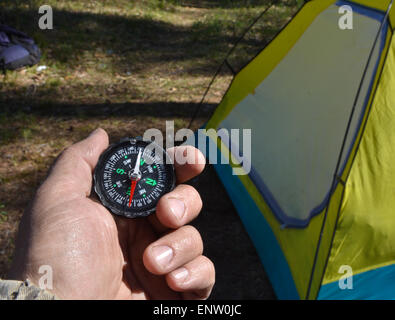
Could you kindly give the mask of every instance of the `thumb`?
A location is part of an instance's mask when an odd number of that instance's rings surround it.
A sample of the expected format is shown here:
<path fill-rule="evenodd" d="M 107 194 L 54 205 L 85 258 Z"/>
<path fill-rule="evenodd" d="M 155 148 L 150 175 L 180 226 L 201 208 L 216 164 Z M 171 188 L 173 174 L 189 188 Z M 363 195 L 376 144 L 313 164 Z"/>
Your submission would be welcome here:
<path fill-rule="evenodd" d="M 47 197 L 55 191 L 57 197 L 70 198 L 70 193 L 74 195 L 77 194 L 81 196 L 89 196 L 92 184 L 92 173 L 102 152 L 108 147 L 109 141 L 107 133 L 103 129 L 99 128 L 94 131 L 85 139 L 65 149 L 56 161 L 52 168 L 48 177 L 40 189 L 45 189 Z"/>

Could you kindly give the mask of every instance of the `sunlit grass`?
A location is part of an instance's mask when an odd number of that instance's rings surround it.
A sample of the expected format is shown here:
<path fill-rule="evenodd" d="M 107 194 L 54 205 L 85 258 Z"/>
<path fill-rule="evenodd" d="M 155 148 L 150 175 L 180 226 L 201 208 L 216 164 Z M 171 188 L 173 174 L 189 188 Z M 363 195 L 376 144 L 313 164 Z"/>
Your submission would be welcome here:
<path fill-rule="evenodd" d="M 11 89 L 17 87 L 15 94 L 19 95 L 30 87 L 37 103 L 43 100 L 67 102 L 104 102 L 108 100 L 115 102 L 149 100 L 190 101 L 191 97 L 197 101 L 204 91 L 205 87 L 228 51 L 245 29 L 266 6 L 269 1 L 217 1 L 218 6 L 198 8 L 190 6 L 194 2 L 170 0 L 128 1 L 124 0 L 112 1 L 62 1 L 48 0 L 54 11 L 54 31 L 42 31 L 32 24 L 30 32 L 42 49 L 43 55 L 40 64 L 48 67 L 45 71 L 38 73 L 35 67 L 19 72 L 10 72 L 0 88 L 4 98 L 9 101 L 13 96 Z M 246 63 L 261 48 L 265 38 L 271 38 L 291 14 L 295 7 L 285 5 L 284 2 L 270 10 L 262 21 L 255 26 L 253 34 L 248 35 L 254 43 L 246 45 L 252 50 L 237 55 L 237 59 Z M 26 28 L 23 15 L 29 18 L 33 12 L 26 10 L 29 6 L 25 4 L 20 6 L 25 10 L 20 19 L 15 15 L 11 17 L 22 29 Z M 181 77 L 185 83 L 195 84 L 186 92 L 184 87 L 175 85 Z M 117 89 L 115 95 L 104 87 L 112 83 Z M 94 90 L 80 90 L 85 85 L 97 88 Z M 137 88 L 135 95 L 131 88 Z"/>
<path fill-rule="evenodd" d="M 0 277 L 4 276 L 9 265 L 14 246 L 14 238 L 18 222 L 22 213 L 38 186 L 43 180 L 50 165 L 63 148 L 87 136 L 94 128 L 101 127 L 108 132 L 113 142 L 124 136 L 140 136 L 144 130 L 153 127 L 164 130 L 166 120 L 174 120 L 177 128 L 186 127 L 193 113 L 214 73 L 228 52 L 250 24 L 267 6 L 268 0 L 225 1 L 162 0 L 45 0 L 54 10 L 54 30 L 40 30 L 37 25 L 37 7 L 42 1 L 28 0 L 1 0 L 0 11 L 5 22 L 31 35 L 42 49 L 42 58 L 39 65 L 48 67 L 41 72 L 37 71 L 37 66 L 7 73 L 5 77 L 0 75 Z M 285 0 L 279 2 L 254 26 L 229 59 L 235 69 L 245 64 L 271 39 L 297 9 L 296 0 Z M 220 101 L 232 77 L 231 71 L 225 70 L 217 78 L 205 102 L 214 105 Z M 203 123 L 212 110 L 208 105 L 200 119 Z"/>

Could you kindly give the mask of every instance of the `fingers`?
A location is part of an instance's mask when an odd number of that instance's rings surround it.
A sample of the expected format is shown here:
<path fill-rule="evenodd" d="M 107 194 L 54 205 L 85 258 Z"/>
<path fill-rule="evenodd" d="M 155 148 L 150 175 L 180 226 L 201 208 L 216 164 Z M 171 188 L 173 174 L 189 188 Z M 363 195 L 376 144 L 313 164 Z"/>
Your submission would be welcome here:
<path fill-rule="evenodd" d="M 72 195 L 70 194 L 87 196 L 90 193 L 92 181 L 92 172 L 97 163 L 99 156 L 108 146 L 108 134 L 102 129 L 98 129 L 93 132 L 85 139 L 69 147 L 63 151 L 53 166 L 47 179 L 42 188 L 46 189 L 46 192 L 56 192 L 59 198 L 67 197 L 68 198 Z"/>
<path fill-rule="evenodd" d="M 157 205 L 156 214 L 149 217 L 149 221 L 153 227 L 159 234 L 171 228 L 177 228 L 184 225 L 194 219 L 199 213 L 202 207 L 202 202 L 199 194 L 193 187 L 186 185 L 179 185 L 171 192 L 161 198 Z M 182 183 L 194 177 L 203 171 L 205 164 L 205 159 L 202 153 L 197 149 L 191 146 L 179 146 L 181 147 L 169 148 L 167 151 L 169 155 L 174 161 L 175 170 L 177 179 L 177 183 Z"/>
<path fill-rule="evenodd" d="M 161 238 L 147 247 L 143 255 L 143 263 L 147 270 L 156 275 L 166 275 L 166 279 L 167 283 L 172 290 L 189 294 L 188 298 L 207 298 L 211 291 L 215 281 L 215 271 L 213 263 L 207 258 L 202 255 L 203 247 L 202 240 L 199 233 L 194 227 L 189 226 L 185 226 Z"/>
<path fill-rule="evenodd" d="M 215 282 L 215 271 L 214 264 L 206 257 L 201 255 L 183 266 L 166 275 L 166 281 L 171 289 L 178 292 L 188 292 L 191 294 L 185 298 L 198 298 L 205 299 L 209 297 Z"/>
<path fill-rule="evenodd" d="M 201 152 L 197 149 L 191 146 L 178 146 L 180 147 L 169 148 L 167 151 L 169 155 L 174 160 L 175 172 L 176 170 L 177 183 L 182 183 L 189 180 L 202 172 L 205 166 L 205 158 Z"/>
<path fill-rule="evenodd" d="M 170 233 L 149 245 L 145 250 L 143 256 L 143 262 L 148 271 L 154 274 L 159 275 L 167 274 L 202 254 L 203 250 L 203 243 L 199 233 L 193 226 L 184 226 Z"/>
<path fill-rule="evenodd" d="M 151 221 L 156 219 L 160 222 L 155 225 L 158 232 L 166 230 L 169 228 L 176 229 L 188 223 L 197 217 L 202 207 L 202 201 L 200 196 L 196 189 L 188 185 L 179 185 L 171 192 L 163 196 L 158 202 L 156 210 L 156 214 L 152 216 Z M 161 225 L 163 230 L 161 230 Z"/>

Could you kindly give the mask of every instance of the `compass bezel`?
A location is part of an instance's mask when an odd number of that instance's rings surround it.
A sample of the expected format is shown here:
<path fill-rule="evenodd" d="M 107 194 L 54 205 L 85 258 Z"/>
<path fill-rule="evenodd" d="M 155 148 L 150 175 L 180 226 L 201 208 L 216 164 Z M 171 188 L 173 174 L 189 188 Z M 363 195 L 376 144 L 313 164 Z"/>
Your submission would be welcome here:
<path fill-rule="evenodd" d="M 145 217 L 155 212 L 157 204 L 160 198 L 161 197 L 175 188 L 176 178 L 174 168 L 169 155 L 164 149 L 154 142 L 150 141 L 146 141 L 140 138 L 123 138 L 117 143 L 111 144 L 100 156 L 97 164 L 94 170 L 93 176 L 94 190 L 100 201 L 110 212 L 116 215 L 131 218 Z M 165 161 L 162 165 L 166 172 L 165 190 L 159 198 L 154 201 L 150 205 L 138 210 L 135 208 L 124 207 L 120 208 L 120 205 L 111 200 L 111 198 L 107 195 L 103 185 L 103 173 L 107 160 L 118 150 L 129 144 L 134 145 L 144 144 L 145 148 L 149 145 L 154 146 L 156 150 L 160 150 Z"/>

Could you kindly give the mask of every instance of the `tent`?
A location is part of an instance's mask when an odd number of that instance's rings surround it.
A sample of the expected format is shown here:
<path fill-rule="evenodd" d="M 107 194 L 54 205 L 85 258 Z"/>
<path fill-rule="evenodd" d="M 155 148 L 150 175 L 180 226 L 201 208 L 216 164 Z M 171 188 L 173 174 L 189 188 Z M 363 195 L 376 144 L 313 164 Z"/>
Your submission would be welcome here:
<path fill-rule="evenodd" d="M 232 161 L 214 165 L 255 246 L 278 298 L 285 299 L 395 299 L 395 40 L 393 34 L 395 23 L 395 8 L 390 0 L 357 0 L 353 1 L 309 0 L 303 5 L 293 18 L 265 48 L 236 75 L 213 115 L 196 136 L 205 138 L 209 148 L 202 148 L 206 153 L 214 147 L 218 157 L 234 156 Z M 251 156 L 243 158 L 243 164 L 249 161 L 251 168 L 243 174 L 234 174 L 234 168 L 239 167 L 243 149 L 231 141 L 218 135 L 218 129 L 251 129 Z M 352 8 L 352 29 L 339 28 L 339 20 L 342 16 L 338 11 L 344 4 Z M 207 154 L 208 160 L 213 163 L 212 157 Z"/>

